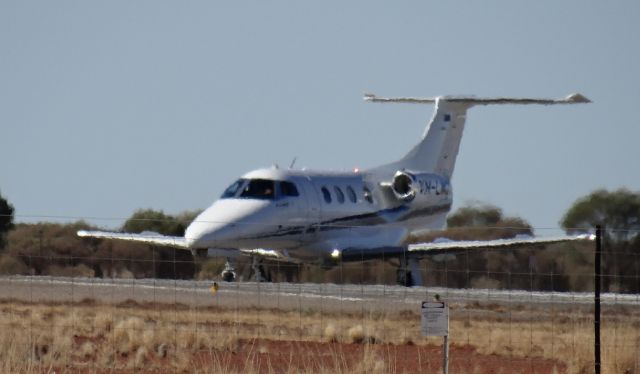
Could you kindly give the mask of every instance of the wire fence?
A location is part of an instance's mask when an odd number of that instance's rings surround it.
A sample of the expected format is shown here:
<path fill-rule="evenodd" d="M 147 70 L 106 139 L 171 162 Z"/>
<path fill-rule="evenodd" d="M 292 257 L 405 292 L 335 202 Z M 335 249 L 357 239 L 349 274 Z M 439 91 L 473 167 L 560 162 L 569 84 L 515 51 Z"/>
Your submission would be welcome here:
<path fill-rule="evenodd" d="M 0 258 L 0 346 L 0 371 L 5 372 L 313 372 L 436 372 L 442 368 L 442 339 L 420 335 L 420 302 L 442 300 L 450 305 L 450 373 L 575 373 L 592 372 L 594 364 L 594 241 L 584 241 L 501 249 L 470 249 L 443 256 L 421 256 L 412 270 L 404 259 L 415 255 L 407 252 L 375 260 L 291 263 L 266 259 L 256 263 L 250 256 L 235 259 L 236 282 L 224 282 L 221 278 L 226 258 L 195 258 L 187 251 L 111 241 L 77 238 L 75 225 L 42 224 L 12 235 Z M 640 373 L 640 244 L 637 233 L 629 232 L 622 241 L 610 230 L 603 243 L 602 366 L 604 373 Z M 411 287 L 398 284 L 411 270 L 418 271 L 423 284 Z M 263 281 L 255 282 L 257 271 Z"/>

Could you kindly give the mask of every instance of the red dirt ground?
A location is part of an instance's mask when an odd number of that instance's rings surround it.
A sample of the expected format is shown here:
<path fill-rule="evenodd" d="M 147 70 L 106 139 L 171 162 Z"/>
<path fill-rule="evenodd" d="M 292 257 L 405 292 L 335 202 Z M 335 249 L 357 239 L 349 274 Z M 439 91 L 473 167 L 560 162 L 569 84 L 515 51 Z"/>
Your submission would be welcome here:
<path fill-rule="evenodd" d="M 260 373 L 281 372 L 298 368 L 302 371 L 313 371 L 314 365 L 323 365 L 324 368 L 339 367 L 346 369 L 362 370 L 362 361 L 366 350 L 370 350 L 367 357 L 371 360 L 385 361 L 384 372 L 407 373 L 439 373 L 442 368 L 442 351 L 440 346 L 395 345 L 381 344 L 366 345 L 362 344 L 330 343 L 288 341 L 257 340 L 253 341 L 242 341 L 237 352 L 221 352 L 217 357 L 227 363 L 232 370 L 242 371 L 249 355 L 253 356 L 253 368 Z M 454 373 L 471 373 L 482 374 L 505 373 L 555 373 L 562 373 L 566 371 L 566 365 L 557 361 L 535 358 L 517 358 L 494 355 L 485 355 L 477 353 L 474 347 L 469 345 L 452 345 L 449 352 L 449 372 Z M 212 355 L 201 355 L 195 362 L 207 365 Z M 376 365 L 372 363 L 367 367 L 372 368 Z"/>
<path fill-rule="evenodd" d="M 416 373 L 440 373 L 442 369 L 442 352 L 440 346 L 419 346 L 411 344 L 400 345 L 287 341 L 257 339 L 255 340 L 241 340 L 233 350 L 226 350 L 196 353 L 191 359 L 189 369 L 176 371 L 169 358 L 159 358 L 153 352 L 147 355 L 147 361 L 143 366 L 132 369 L 123 369 L 126 365 L 121 356 L 118 360 L 117 368 L 97 368 L 91 364 L 90 358 L 80 366 L 68 366 L 64 368 L 50 368 L 46 372 L 110 373 L 171 373 L 192 371 L 194 367 L 203 369 L 207 372 L 215 372 L 214 359 L 224 367 L 225 372 L 240 373 L 247 371 L 254 373 L 313 372 L 318 371 L 329 372 L 335 367 L 341 372 L 363 373 L 369 372 Z M 539 374 L 566 373 L 566 365 L 558 361 L 536 357 L 524 358 L 479 354 L 472 345 L 451 345 L 449 352 L 449 373 L 491 374 L 508 373 L 534 373 Z M 363 354 L 368 359 L 367 363 L 363 365 Z M 76 336 L 76 342 L 86 340 Z"/>

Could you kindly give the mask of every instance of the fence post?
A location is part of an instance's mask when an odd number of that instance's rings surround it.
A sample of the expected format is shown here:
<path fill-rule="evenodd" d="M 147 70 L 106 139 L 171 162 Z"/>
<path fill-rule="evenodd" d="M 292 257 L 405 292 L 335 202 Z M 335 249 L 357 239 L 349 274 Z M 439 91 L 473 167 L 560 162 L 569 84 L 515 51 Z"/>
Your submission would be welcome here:
<path fill-rule="evenodd" d="M 594 352 L 595 358 L 594 365 L 595 373 L 600 374 L 601 370 L 601 353 L 600 349 L 601 345 L 600 336 L 600 308 L 601 276 L 601 262 L 602 240 L 602 229 L 600 225 L 596 225 L 596 237 L 595 260 L 595 278 L 594 282 L 595 296 L 594 301 L 595 305 L 594 312 Z"/>
<path fill-rule="evenodd" d="M 444 335 L 443 346 L 443 374 L 448 374 L 449 354 L 448 331 L 447 334 L 448 335 Z"/>

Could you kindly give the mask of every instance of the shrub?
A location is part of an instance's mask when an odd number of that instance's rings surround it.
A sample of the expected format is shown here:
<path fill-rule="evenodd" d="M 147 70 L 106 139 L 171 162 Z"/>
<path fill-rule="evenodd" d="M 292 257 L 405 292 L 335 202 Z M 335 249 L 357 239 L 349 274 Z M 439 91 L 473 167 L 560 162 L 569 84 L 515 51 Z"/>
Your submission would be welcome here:
<path fill-rule="evenodd" d="M 0 275 L 17 275 L 19 274 L 24 275 L 29 273 L 29 268 L 19 259 L 12 256 L 6 255 L 0 255 Z"/>

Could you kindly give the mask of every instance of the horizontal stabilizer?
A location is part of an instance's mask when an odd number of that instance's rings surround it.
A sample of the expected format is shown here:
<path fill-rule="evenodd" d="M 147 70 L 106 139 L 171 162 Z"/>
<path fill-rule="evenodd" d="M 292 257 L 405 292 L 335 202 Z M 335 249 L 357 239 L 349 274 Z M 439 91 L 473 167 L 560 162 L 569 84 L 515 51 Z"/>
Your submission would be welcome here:
<path fill-rule="evenodd" d="M 502 239 L 483 241 L 452 241 L 425 243 L 413 244 L 409 245 L 408 251 L 414 253 L 423 253 L 428 255 L 435 254 L 457 252 L 474 249 L 508 249 L 530 245 L 543 244 L 550 244 L 563 242 L 591 240 L 595 239 L 594 235 L 584 234 L 586 235 L 568 236 L 542 237 L 531 237 L 507 239 Z"/>
<path fill-rule="evenodd" d="M 583 95 L 576 93 L 560 99 L 536 98 L 526 98 L 504 97 L 484 98 L 472 96 L 444 96 L 423 98 L 405 97 L 380 97 L 373 94 L 364 94 L 364 101 L 387 103 L 402 103 L 425 104 L 434 103 L 438 100 L 456 103 L 465 104 L 469 107 L 477 105 L 506 104 L 540 104 L 544 105 L 563 104 L 567 104 L 590 103 L 591 101 Z"/>
<path fill-rule="evenodd" d="M 171 236 L 167 236 L 157 233 L 151 233 L 149 232 L 137 234 L 131 233 L 106 232 L 102 231 L 93 231 L 81 230 L 76 233 L 80 237 L 88 237 L 132 241 L 171 247 L 184 249 L 188 249 L 187 243 L 184 237 Z"/>

